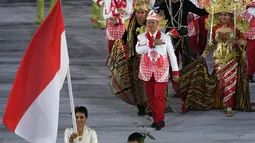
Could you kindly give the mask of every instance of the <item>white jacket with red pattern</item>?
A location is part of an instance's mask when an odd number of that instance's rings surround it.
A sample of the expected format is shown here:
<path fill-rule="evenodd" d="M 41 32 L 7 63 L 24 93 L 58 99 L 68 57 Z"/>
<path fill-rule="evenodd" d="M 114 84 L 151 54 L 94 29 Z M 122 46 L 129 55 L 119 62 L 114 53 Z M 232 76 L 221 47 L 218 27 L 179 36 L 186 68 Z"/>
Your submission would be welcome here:
<path fill-rule="evenodd" d="M 138 54 L 142 54 L 140 62 L 139 73 L 139 79 L 146 81 L 149 81 L 153 75 L 156 82 L 168 82 L 169 70 L 169 60 L 172 68 L 172 74 L 175 75 L 179 75 L 179 70 L 177 60 L 171 40 L 170 36 L 158 31 L 161 35 L 160 34 L 160 38 L 164 43 L 165 44 L 155 46 L 152 48 L 149 47 L 149 41 L 146 35 L 147 34 L 153 35 L 151 33 L 147 32 L 138 35 L 138 41 L 136 47 L 136 51 Z M 157 32 L 152 36 L 156 37 Z"/>

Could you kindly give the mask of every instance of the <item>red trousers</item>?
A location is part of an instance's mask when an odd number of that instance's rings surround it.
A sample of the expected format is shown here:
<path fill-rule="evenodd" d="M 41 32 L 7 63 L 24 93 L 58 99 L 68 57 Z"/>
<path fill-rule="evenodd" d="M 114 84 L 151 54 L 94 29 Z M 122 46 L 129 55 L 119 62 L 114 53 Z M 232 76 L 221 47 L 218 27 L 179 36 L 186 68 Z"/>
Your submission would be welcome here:
<path fill-rule="evenodd" d="M 167 84 L 168 83 L 162 83 L 156 82 L 153 76 L 152 77 L 149 81 L 145 81 L 145 87 L 148 100 L 148 102 L 150 106 L 152 114 L 152 115 L 154 122 L 164 121 L 164 113 L 166 105 L 165 100 L 165 99 L 164 95 L 166 90 Z"/>
<path fill-rule="evenodd" d="M 255 40 L 248 40 L 248 48 L 247 52 L 248 62 L 248 74 L 249 76 L 253 76 L 253 75 L 255 72 Z"/>
<path fill-rule="evenodd" d="M 199 22 L 199 46 L 200 52 L 203 52 L 206 46 L 207 42 L 207 34 L 208 32 L 205 27 L 206 23 L 205 25 L 205 19 L 208 17 L 206 16 L 200 16 L 199 20 L 198 18 Z"/>
<path fill-rule="evenodd" d="M 197 35 L 193 35 L 195 36 L 190 36 L 189 38 L 190 48 L 195 52 L 200 52 L 198 41 L 197 37 L 198 39 Z"/>
<path fill-rule="evenodd" d="M 108 50 L 109 54 L 110 54 L 113 48 L 113 47 L 115 40 L 108 40 Z"/>

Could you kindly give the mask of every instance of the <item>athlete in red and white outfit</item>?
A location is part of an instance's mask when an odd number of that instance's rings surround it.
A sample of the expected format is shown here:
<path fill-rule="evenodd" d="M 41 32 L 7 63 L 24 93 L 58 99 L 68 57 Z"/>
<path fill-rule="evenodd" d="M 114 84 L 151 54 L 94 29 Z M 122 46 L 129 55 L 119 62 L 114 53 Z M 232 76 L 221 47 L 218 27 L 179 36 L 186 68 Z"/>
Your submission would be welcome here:
<path fill-rule="evenodd" d="M 115 40 L 120 39 L 121 39 L 125 31 L 124 20 L 127 18 L 129 18 L 129 10 L 127 11 L 129 5 L 130 0 L 105 0 L 104 3 L 104 19 L 106 19 L 106 38 L 108 41 L 108 50 L 110 54 Z"/>
<path fill-rule="evenodd" d="M 179 71 L 176 57 L 174 51 L 170 36 L 167 35 L 157 30 L 159 17 L 153 10 L 149 12 L 146 23 L 147 32 L 138 35 L 138 41 L 136 47 L 137 53 L 142 55 L 141 57 L 139 71 L 139 79 L 145 81 L 145 87 L 148 100 L 152 112 L 152 116 L 154 121 L 151 126 L 156 128 L 156 130 L 160 130 L 161 128 L 165 126 L 164 118 L 165 102 L 164 94 L 168 83 L 169 69 L 169 60 L 172 68 L 173 81 L 178 81 L 179 77 Z"/>

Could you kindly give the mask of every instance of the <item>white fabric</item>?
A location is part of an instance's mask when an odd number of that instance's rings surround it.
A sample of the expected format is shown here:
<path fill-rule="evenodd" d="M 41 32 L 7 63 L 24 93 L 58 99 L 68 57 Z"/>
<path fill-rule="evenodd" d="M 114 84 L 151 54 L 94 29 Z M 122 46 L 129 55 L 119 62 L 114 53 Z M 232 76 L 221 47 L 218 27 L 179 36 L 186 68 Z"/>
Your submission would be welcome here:
<path fill-rule="evenodd" d="M 254 16 L 255 16 L 255 8 L 251 7 L 247 9 L 247 12 Z"/>
<path fill-rule="evenodd" d="M 83 131 L 83 139 L 82 141 L 78 141 L 78 143 L 98 143 L 98 139 L 97 134 L 95 130 L 90 128 L 86 126 L 85 127 L 85 131 Z M 74 131 L 72 127 L 69 127 L 71 128 L 67 128 L 65 131 L 64 136 L 64 141 L 65 143 L 69 143 L 69 139 L 71 135 Z"/>
<path fill-rule="evenodd" d="M 111 0 L 105 0 L 104 8 L 104 12 L 103 13 L 104 19 L 106 19 L 106 20 L 113 17 L 113 12 L 111 8 L 112 8 L 111 5 Z"/>
<path fill-rule="evenodd" d="M 173 71 L 179 71 L 176 55 L 175 56 L 173 45 L 171 41 L 171 37 L 170 36 L 165 34 L 161 32 L 161 38 L 160 38 L 165 44 L 155 46 L 155 48 L 150 48 L 149 45 L 149 41 L 146 36 L 146 32 L 139 35 L 138 36 L 138 42 L 136 46 L 136 50 L 138 54 L 145 54 L 149 52 L 154 51 L 163 56 L 167 54 L 169 54 L 168 55 L 171 65 Z M 153 35 L 155 39 L 156 37 L 156 33 Z"/>
<path fill-rule="evenodd" d="M 198 2 L 197 0 L 189 0 L 197 7 L 199 7 Z"/>
<path fill-rule="evenodd" d="M 65 32 L 63 32 L 61 36 L 61 64 L 60 69 L 52 80 L 33 103 L 31 105 L 28 109 L 24 114 L 17 126 L 15 130 L 15 133 L 20 136 L 32 143 L 56 143 L 57 134 L 58 128 L 59 106 L 60 91 L 64 82 L 69 65 L 69 61 L 67 48 Z"/>
<path fill-rule="evenodd" d="M 153 9 L 154 7 L 155 1 L 157 0 L 150 0 L 149 5 L 149 9 Z"/>
<path fill-rule="evenodd" d="M 126 11 L 127 9 L 127 14 L 130 14 L 130 16 L 133 12 L 133 1 L 135 0 L 127 0 L 127 6 Z"/>

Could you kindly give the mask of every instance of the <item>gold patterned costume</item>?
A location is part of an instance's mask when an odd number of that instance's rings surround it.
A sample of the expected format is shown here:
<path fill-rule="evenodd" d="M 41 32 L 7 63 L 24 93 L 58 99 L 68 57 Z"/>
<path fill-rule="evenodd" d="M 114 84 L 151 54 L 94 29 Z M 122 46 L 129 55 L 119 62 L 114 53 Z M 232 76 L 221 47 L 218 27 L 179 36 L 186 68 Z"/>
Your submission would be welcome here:
<path fill-rule="evenodd" d="M 226 108 L 226 116 L 232 116 L 232 108 L 237 109 L 235 110 L 251 111 L 249 85 L 247 81 L 246 42 L 243 38 L 242 33 L 248 30 L 248 23 L 243 18 L 237 17 L 224 22 L 215 15 L 213 14 L 224 13 L 233 13 L 234 10 L 237 15 L 243 11 L 248 4 L 241 1 L 234 4 L 233 0 L 222 0 L 215 3 L 211 1 L 211 3 L 205 3 L 205 8 L 210 14 L 206 21 L 207 25 L 207 28 L 213 32 L 210 36 L 208 47 L 204 50 L 203 56 L 207 56 L 212 51 L 214 51 L 213 55 L 214 59 L 214 72 L 210 75 L 207 69 L 200 67 L 198 71 L 190 72 L 193 67 L 198 65 L 193 65 L 199 61 L 197 61 L 181 72 L 181 88 L 182 98 L 184 102 L 182 110 L 185 112 L 189 110 L 205 110 L 213 108 Z M 198 88 L 203 88 L 203 92 L 195 91 L 195 89 L 188 88 L 186 86 L 193 87 L 195 83 L 191 81 L 199 79 L 204 84 L 198 84 Z M 198 75 L 193 73 L 199 73 L 200 70 L 205 75 Z M 236 25 L 235 27 L 234 20 L 236 20 Z M 187 79 L 188 76 L 191 79 Z"/>

